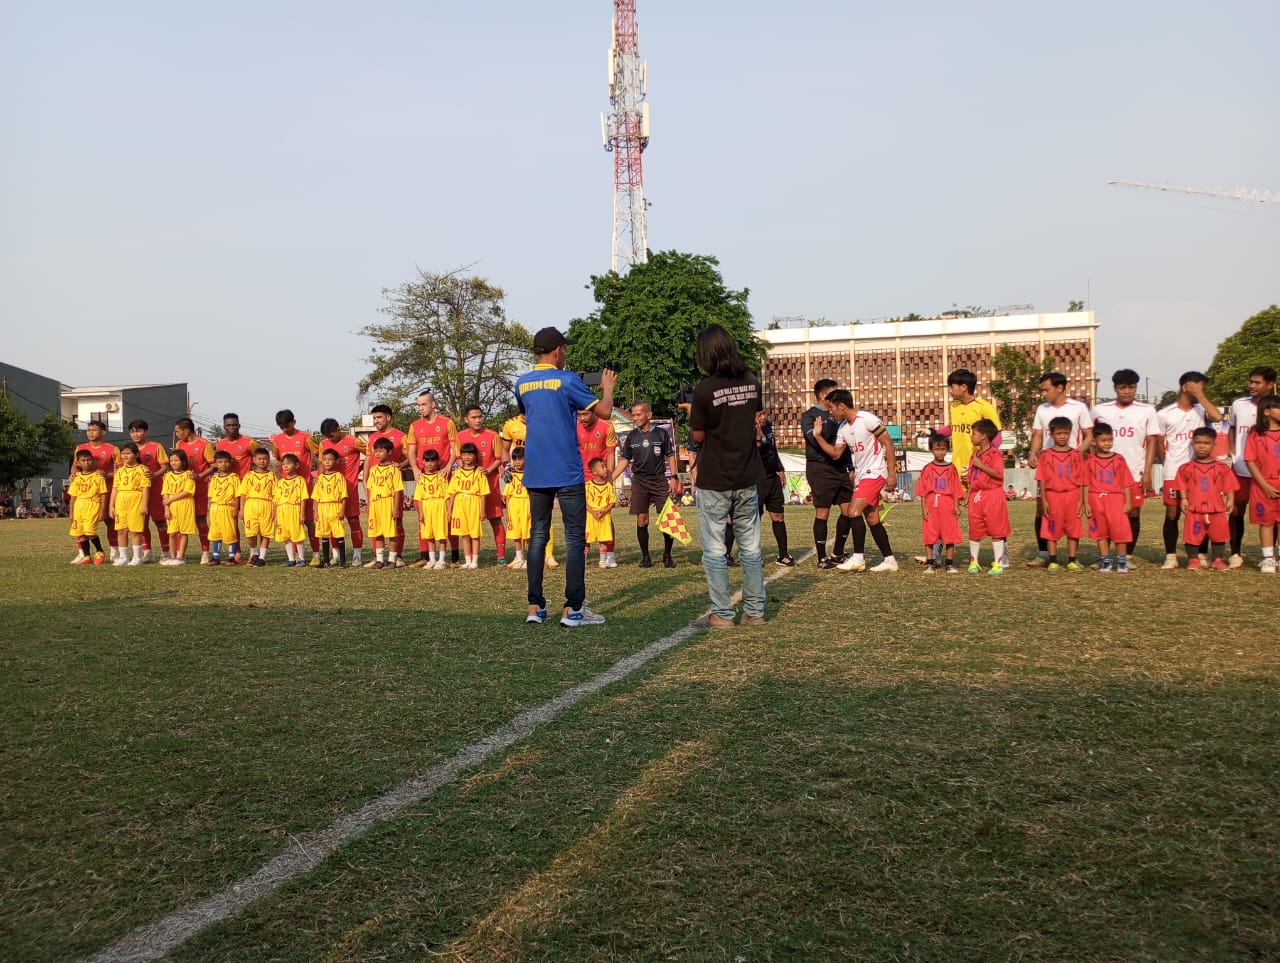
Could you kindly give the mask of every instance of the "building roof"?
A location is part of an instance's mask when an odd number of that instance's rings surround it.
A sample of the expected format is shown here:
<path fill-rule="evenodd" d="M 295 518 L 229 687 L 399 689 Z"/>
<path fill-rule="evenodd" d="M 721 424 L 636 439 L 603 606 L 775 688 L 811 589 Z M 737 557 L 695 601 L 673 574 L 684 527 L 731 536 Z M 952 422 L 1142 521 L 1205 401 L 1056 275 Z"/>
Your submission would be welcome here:
<path fill-rule="evenodd" d="M 98 386 L 79 386 L 75 387 L 64 385 L 61 392 L 65 396 L 108 394 L 128 390 L 173 387 L 185 387 L 186 383 L 150 383 L 148 384 L 106 385 Z"/>

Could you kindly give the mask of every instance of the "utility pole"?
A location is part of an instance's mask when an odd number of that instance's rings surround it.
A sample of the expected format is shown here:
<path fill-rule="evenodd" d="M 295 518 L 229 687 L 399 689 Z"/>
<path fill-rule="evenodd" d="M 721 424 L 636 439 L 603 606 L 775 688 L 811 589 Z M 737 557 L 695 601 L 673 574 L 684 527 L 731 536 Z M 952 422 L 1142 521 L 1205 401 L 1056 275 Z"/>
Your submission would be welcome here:
<path fill-rule="evenodd" d="M 642 154 L 649 142 L 649 110 L 646 102 L 647 64 L 639 59 L 634 0 L 615 0 L 611 42 L 608 58 L 608 86 L 612 112 L 607 118 L 601 114 L 602 137 L 605 149 L 614 154 L 614 199 L 611 270 L 619 273 L 630 265 L 647 261 L 647 203 L 644 198 Z"/>

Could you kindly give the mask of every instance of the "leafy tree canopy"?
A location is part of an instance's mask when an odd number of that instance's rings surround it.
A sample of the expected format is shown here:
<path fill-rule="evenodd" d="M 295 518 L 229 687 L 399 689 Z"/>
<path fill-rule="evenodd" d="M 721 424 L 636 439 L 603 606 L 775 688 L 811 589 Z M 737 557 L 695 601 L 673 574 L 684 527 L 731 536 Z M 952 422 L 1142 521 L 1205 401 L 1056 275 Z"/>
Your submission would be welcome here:
<path fill-rule="evenodd" d="M 680 387 L 696 383 L 702 376 L 694 360 L 697 336 L 706 325 L 718 323 L 732 334 L 747 365 L 758 372 L 767 353 L 765 344 L 755 335 L 747 303 L 749 290 L 727 290 L 714 257 L 668 251 L 652 254 L 649 261 L 633 265 L 624 277 L 614 273 L 592 277 L 590 287 L 598 307 L 589 317 L 572 320 L 567 334 L 578 341 L 568 349 L 568 368 L 580 371 L 594 371 L 609 366 L 619 373 L 615 396 L 621 405 L 636 399 L 650 400 L 656 412 L 670 415 L 675 409 L 672 396 Z"/>
<path fill-rule="evenodd" d="M 1210 399 L 1220 404 L 1227 403 L 1247 392 L 1248 375 L 1253 368 L 1261 366 L 1280 368 L 1280 307 L 1272 305 L 1245 321 L 1239 330 L 1222 341 L 1206 373 L 1210 380 L 1207 390 Z"/>
<path fill-rule="evenodd" d="M 29 479 L 47 472 L 51 466 L 66 463 L 75 447 L 74 436 L 70 428 L 54 413 L 50 413 L 37 422 L 33 422 L 12 404 L 4 393 L 0 393 L 0 490 L 15 491 Z"/>
<path fill-rule="evenodd" d="M 441 409 L 457 419 L 469 404 L 478 404 L 488 413 L 505 410 L 511 405 L 514 379 L 531 365 L 532 336 L 526 328 L 507 319 L 503 305 L 505 292 L 487 280 L 460 270 L 437 275 L 420 270 L 416 279 L 382 292 L 386 303 L 381 310 L 390 320 L 365 326 L 360 333 L 374 341 L 374 350 L 366 359 L 372 368 L 359 384 L 360 399 L 374 403 L 385 402 L 399 413 L 415 401 L 419 391 L 430 386 Z"/>
<path fill-rule="evenodd" d="M 992 358 L 992 377 L 989 386 L 1002 422 L 1003 429 L 1014 433 L 1015 443 L 1014 454 L 1018 459 L 1026 458 L 1030 448 L 1030 433 L 1036 409 L 1042 400 L 1039 384 L 1043 375 L 1055 369 L 1056 361 L 1050 356 L 1039 362 L 1022 351 L 1008 345 L 1002 345 Z"/>

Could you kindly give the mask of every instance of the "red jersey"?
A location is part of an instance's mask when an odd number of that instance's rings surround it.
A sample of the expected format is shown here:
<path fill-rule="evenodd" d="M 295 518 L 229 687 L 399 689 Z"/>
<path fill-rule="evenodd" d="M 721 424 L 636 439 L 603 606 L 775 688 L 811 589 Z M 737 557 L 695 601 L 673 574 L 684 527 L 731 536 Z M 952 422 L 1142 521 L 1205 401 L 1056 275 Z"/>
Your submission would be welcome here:
<path fill-rule="evenodd" d="M 1085 463 L 1086 481 L 1090 493 L 1122 493 L 1134 485 L 1132 474 L 1125 459 L 1117 454 L 1106 457 L 1095 454 Z"/>
<path fill-rule="evenodd" d="M 1052 449 L 1044 449 L 1040 454 L 1035 476 L 1037 481 L 1041 482 L 1045 491 L 1065 492 L 1080 488 L 1085 482 L 1084 460 L 1077 449 L 1062 452 Z"/>
<path fill-rule="evenodd" d="M 1280 481 L 1280 429 L 1271 429 L 1262 433 L 1254 429 L 1247 437 L 1244 452 L 1244 462 L 1256 462 L 1264 479 L 1275 487 Z"/>
<path fill-rule="evenodd" d="M 318 447 L 310 434 L 296 429 L 292 435 L 284 432 L 274 434 L 270 438 L 277 461 L 286 454 L 294 454 L 299 460 L 297 474 L 309 483 L 313 472 L 313 457 Z"/>
<path fill-rule="evenodd" d="M 214 451 L 213 447 L 205 438 L 195 438 L 188 442 L 179 441 L 175 443 L 175 451 L 181 451 L 186 455 L 189 469 L 198 482 L 205 479 L 198 478 L 212 468 Z"/>
<path fill-rule="evenodd" d="M 938 465 L 931 461 L 921 472 L 914 492 L 919 499 L 929 495 L 935 495 L 954 500 L 963 494 L 958 471 L 953 464 Z"/>
<path fill-rule="evenodd" d="M 364 444 L 351 435 L 345 435 L 336 442 L 326 437 L 321 443 L 321 452 L 331 449 L 336 450 L 339 454 L 338 470 L 344 477 L 350 486 L 358 485 L 360 477 L 360 457 L 365 448 Z"/>
<path fill-rule="evenodd" d="M 436 450 L 441 464 L 447 470 L 454 460 L 454 451 L 458 433 L 452 420 L 438 413 L 430 422 L 421 417 L 413 422 L 405 439 L 409 443 L 415 446 L 415 459 L 420 470 L 423 464 L 423 457 L 428 450 Z"/>
<path fill-rule="evenodd" d="M 1003 489 L 1004 469 L 1003 454 L 993 445 L 981 452 L 974 451 L 971 458 L 968 480 L 971 491 L 982 491 L 996 489 Z M 974 468 L 972 463 L 979 460 L 996 472 L 996 477 L 992 477 Z"/>
<path fill-rule="evenodd" d="M 585 477 L 590 477 L 589 463 L 596 458 L 604 459 L 607 465 L 609 450 L 617 448 L 616 432 L 611 423 L 598 417 L 593 426 L 587 429 L 580 421 L 577 426 L 577 436 Z"/>
<path fill-rule="evenodd" d="M 467 443 L 473 443 L 479 451 L 478 467 L 482 470 L 488 469 L 499 458 L 501 450 L 501 444 L 498 434 L 492 430 L 487 428 L 478 433 L 474 433 L 468 428 L 459 433 L 458 440 L 460 446 Z"/>
<path fill-rule="evenodd" d="M 1177 473 L 1177 487 L 1187 499 L 1187 511 L 1197 514 L 1225 513 L 1224 493 L 1238 491 L 1240 486 L 1231 467 L 1216 460 L 1204 463 L 1193 460 L 1183 465 Z"/>
<path fill-rule="evenodd" d="M 167 454 L 164 448 L 160 443 L 152 441 L 138 446 L 139 450 L 140 462 L 152 473 L 167 470 Z"/>
<path fill-rule="evenodd" d="M 106 477 L 106 482 L 109 489 L 112 485 L 115 469 L 119 461 L 118 448 L 114 445 L 106 442 L 95 444 L 85 442 L 76 447 L 75 452 L 87 451 L 94 457 L 94 470 L 103 472 Z"/>
<path fill-rule="evenodd" d="M 259 447 L 257 441 L 247 436 L 240 435 L 233 441 L 225 437 L 218 440 L 215 447 L 216 452 L 227 452 L 231 456 L 236 473 L 242 478 L 252 469 L 252 455 Z"/>
<path fill-rule="evenodd" d="M 391 426 L 386 432 L 374 431 L 369 437 L 367 442 L 368 450 L 372 450 L 376 441 L 384 437 L 389 439 L 393 443 L 393 447 L 389 462 L 393 465 L 398 465 L 405 461 L 404 445 L 407 434 Z"/>

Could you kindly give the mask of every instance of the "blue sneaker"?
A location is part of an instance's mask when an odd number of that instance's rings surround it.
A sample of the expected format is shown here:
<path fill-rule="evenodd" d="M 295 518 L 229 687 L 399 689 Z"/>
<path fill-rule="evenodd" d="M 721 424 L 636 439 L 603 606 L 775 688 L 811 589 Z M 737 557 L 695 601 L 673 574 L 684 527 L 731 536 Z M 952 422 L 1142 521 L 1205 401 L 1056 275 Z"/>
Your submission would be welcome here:
<path fill-rule="evenodd" d="M 531 605 L 526 618 L 526 623 L 533 624 L 541 624 L 546 621 L 548 614 L 546 607 L 538 607 Z"/>
<path fill-rule="evenodd" d="M 1099 561 L 1098 571 L 1101 573 L 1111 573 L 1113 570 L 1113 563 L 1111 557 L 1104 557 Z"/>
<path fill-rule="evenodd" d="M 560 622 L 563 627 L 578 627 L 592 625 L 600 625 L 605 623 L 605 618 L 601 615 L 595 613 L 584 603 L 580 609 L 574 610 L 566 608 Z"/>
<path fill-rule="evenodd" d="M 1117 574 L 1129 574 L 1129 567 L 1127 557 L 1121 556 L 1116 563 L 1115 570 Z"/>

